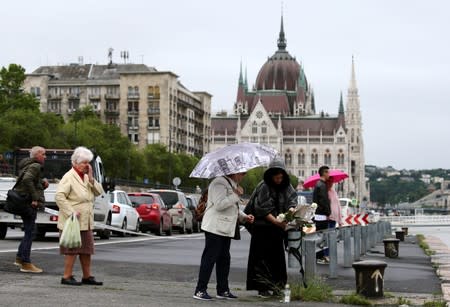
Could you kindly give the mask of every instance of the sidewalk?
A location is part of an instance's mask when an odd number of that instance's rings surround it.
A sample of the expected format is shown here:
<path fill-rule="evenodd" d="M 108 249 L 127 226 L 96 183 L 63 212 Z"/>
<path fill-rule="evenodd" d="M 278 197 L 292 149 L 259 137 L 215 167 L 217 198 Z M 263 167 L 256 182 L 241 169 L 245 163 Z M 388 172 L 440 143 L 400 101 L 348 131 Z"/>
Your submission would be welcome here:
<path fill-rule="evenodd" d="M 197 301 L 192 298 L 198 267 L 190 265 L 163 265 L 157 264 L 147 267 L 125 261 L 121 262 L 113 261 L 98 263 L 94 261 L 95 271 L 100 280 L 105 280 L 105 285 L 101 287 L 83 286 L 78 287 L 64 286 L 60 284 L 60 275 L 64 257 L 59 256 L 56 251 L 35 251 L 33 256 L 37 263 L 50 268 L 43 274 L 32 275 L 20 273 L 12 263 L 15 253 L 0 253 L 0 306 L 162 306 L 274 306 L 287 305 L 274 300 L 267 301 L 257 297 L 254 291 L 245 291 L 245 269 L 232 267 L 230 274 L 230 284 L 233 292 L 239 296 L 238 300 L 229 301 L 215 300 L 211 302 Z M 382 299 L 372 300 L 373 304 L 384 306 L 395 306 L 399 296 L 408 300 L 414 305 L 421 305 L 425 301 L 440 300 L 441 284 L 433 268 L 430 260 L 416 243 L 415 237 L 409 236 L 406 241 L 400 243 L 399 259 L 392 259 L 384 257 L 383 244 L 379 243 L 365 256 L 361 260 L 377 259 L 387 263 L 384 279 L 384 291 L 386 298 Z M 333 289 L 337 300 L 341 295 L 355 293 L 355 280 L 353 268 L 342 268 L 342 242 L 338 246 L 340 264 L 337 279 L 327 279 L 327 265 L 318 265 L 318 272 Z M 346 306 L 335 302 L 320 303 L 293 301 L 289 306 Z M 299 282 L 298 269 L 289 269 L 289 283 Z M 210 284 L 210 294 L 214 294 L 214 278 Z"/>

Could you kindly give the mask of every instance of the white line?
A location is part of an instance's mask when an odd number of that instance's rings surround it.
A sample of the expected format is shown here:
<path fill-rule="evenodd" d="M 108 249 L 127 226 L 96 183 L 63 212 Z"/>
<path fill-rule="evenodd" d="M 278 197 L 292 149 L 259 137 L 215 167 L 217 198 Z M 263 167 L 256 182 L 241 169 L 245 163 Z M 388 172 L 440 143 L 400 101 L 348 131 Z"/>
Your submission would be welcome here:
<path fill-rule="evenodd" d="M 172 237 L 173 236 L 165 237 L 153 236 L 145 238 L 133 239 L 128 240 L 124 239 L 112 241 L 97 242 L 93 242 L 95 246 L 107 245 L 127 243 L 131 243 L 147 241 L 162 240 L 166 239 L 169 240 L 195 239 L 203 238 L 202 234 L 198 233 L 200 234 L 193 234 L 180 236 L 176 236 Z M 32 251 L 39 251 L 59 249 L 59 245 L 55 245 L 57 246 L 42 247 L 36 248 L 32 248 Z M 17 252 L 17 248 L 12 250 L 0 250 L 0 253 L 2 253 Z M 59 243 L 54 243 L 57 244 Z"/>

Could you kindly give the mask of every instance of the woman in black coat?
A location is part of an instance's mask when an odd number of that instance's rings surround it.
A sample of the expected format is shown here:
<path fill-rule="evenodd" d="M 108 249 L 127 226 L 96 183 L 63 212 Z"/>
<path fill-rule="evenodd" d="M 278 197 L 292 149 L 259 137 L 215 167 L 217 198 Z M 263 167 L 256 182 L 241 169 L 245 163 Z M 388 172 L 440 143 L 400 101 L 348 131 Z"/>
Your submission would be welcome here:
<path fill-rule="evenodd" d="M 284 288 L 287 281 L 287 275 L 285 257 L 285 249 L 284 245 L 286 222 L 277 220 L 278 214 L 287 212 L 291 208 L 297 207 L 297 195 L 295 190 L 290 183 L 289 175 L 286 172 L 283 160 L 274 160 L 264 174 L 264 180 L 260 183 L 256 189 L 256 198 L 254 204 L 254 212 L 255 220 L 252 233 L 247 271 L 247 290 L 257 290 L 260 297 L 266 297 L 271 295 L 277 295 L 279 290 Z"/>

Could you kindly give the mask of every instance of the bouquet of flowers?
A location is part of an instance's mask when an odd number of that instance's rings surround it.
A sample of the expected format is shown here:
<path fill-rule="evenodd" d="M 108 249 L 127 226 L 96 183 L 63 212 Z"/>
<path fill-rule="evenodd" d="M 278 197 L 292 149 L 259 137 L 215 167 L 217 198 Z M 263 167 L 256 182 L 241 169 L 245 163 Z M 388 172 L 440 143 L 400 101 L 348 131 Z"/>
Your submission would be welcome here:
<path fill-rule="evenodd" d="M 293 210 L 291 209 L 284 213 L 280 213 L 277 218 L 280 222 L 284 221 L 288 223 L 288 228 L 300 228 L 307 225 L 312 223 L 311 219 L 314 217 L 315 211 L 317 207 L 316 202 L 311 204 L 301 205 L 297 205 Z"/>

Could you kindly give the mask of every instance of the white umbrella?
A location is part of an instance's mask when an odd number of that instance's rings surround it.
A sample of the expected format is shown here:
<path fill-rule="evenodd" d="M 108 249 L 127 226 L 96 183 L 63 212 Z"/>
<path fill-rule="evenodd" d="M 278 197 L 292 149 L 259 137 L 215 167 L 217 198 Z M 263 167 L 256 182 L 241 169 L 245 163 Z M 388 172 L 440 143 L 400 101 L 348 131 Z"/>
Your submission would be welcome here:
<path fill-rule="evenodd" d="M 239 144 L 234 144 L 218 149 L 203 156 L 189 176 L 191 177 L 198 178 L 206 178 L 208 179 L 220 176 L 244 172 L 246 172 L 251 169 L 262 166 L 268 166 L 272 159 L 278 155 L 278 152 L 273 148 L 266 145 L 253 143 L 241 143 Z"/>

